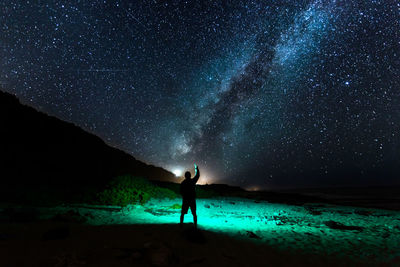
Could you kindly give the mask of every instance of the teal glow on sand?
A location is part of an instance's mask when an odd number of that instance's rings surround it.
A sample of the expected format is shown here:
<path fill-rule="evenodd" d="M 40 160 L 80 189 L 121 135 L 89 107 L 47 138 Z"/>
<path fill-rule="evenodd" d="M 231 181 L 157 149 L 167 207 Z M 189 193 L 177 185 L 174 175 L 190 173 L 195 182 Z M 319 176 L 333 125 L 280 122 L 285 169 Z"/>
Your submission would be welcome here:
<path fill-rule="evenodd" d="M 323 255 L 333 255 L 380 262 L 392 261 L 396 257 L 400 257 L 400 212 L 384 210 L 314 204 L 298 206 L 260 202 L 248 199 L 230 198 L 218 198 L 214 199 L 197 199 L 197 209 L 199 229 L 223 233 L 240 238 L 246 238 L 264 242 L 278 248 L 286 250 L 290 249 Z M 111 224 L 164 224 L 179 223 L 180 209 L 176 209 L 177 204 L 182 204 L 180 199 L 154 199 L 143 205 L 130 205 L 119 211 L 111 211 L 79 207 L 72 208 L 82 214 L 92 213 L 93 217 L 87 222 L 94 225 Z M 185 217 L 185 224 L 193 223 L 193 219 L 190 211 Z M 70 211 L 71 207 L 58 207 L 56 212 L 62 212 L 61 208 Z M 344 225 L 346 229 L 336 229 Z"/>

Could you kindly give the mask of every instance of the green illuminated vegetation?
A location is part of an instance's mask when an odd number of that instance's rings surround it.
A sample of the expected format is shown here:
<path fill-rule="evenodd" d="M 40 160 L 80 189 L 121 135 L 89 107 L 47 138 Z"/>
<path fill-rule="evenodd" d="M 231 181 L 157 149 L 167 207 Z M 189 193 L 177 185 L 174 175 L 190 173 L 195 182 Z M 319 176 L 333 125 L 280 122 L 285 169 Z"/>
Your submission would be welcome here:
<path fill-rule="evenodd" d="M 88 202 L 95 204 L 125 206 L 129 204 L 143 204 L 153 198 L 161 199 L 165 198 L 172 199 L 180 197 L 179 190 L 180 184 L 169 183 L 165 183 L 160 186 L 152 182 L 145 178 L 126 175 L 124 176 L 120 176 L 113 179 L 107 184 L 105 188 L 88 199 Z M 203 188 L 197 185 L 196 192 L 198 198 L 205 198 L 218 197 L 217 193 L 210 189 Z M 175 207 L 175 209 L 180 209 L 180 205 Z"/>
<path fill-rule="evenodd" d="M 178 195 L 170 189 L 159 187 L 155 185 L 145 178 L 127 175 L 125 176 L 120 176 L 113 179 L 106 187 L 102 192 L 97 193 L 96 197 L 93 202 L 98 204 L 107 205 L 112 205 L 125 206 L 129 204 L 144 204 L 152 198 L 170 198 L 170 199 L 178 197 Z"/>
<path fill-rule="evenodd" d="M 174 204 L 169 207 L 172 209 L 181 209 L 182 207 L 182 205 L 178 204 Z"/>

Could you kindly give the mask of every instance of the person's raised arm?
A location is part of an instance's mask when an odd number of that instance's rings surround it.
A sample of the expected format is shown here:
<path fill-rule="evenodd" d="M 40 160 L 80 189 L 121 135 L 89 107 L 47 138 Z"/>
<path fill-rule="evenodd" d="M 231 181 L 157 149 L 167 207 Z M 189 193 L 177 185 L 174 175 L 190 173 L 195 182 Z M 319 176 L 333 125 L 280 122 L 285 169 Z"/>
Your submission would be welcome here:
<path fill-rule="evenodd" d="M 195 169 L 195 175 L 193 179 L 193 182 L 196 184 L 200 176 L 200 174 L 198 166 L 195 164 L 194 163 Z"/>

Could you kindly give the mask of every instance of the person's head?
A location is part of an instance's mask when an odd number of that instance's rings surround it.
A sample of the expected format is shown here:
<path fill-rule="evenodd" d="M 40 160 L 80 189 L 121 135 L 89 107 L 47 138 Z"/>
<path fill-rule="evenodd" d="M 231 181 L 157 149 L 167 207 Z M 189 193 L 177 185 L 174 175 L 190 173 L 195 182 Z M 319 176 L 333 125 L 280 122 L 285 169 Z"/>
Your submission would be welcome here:
<path fill-rule="evenodd" d="M 185 171 L 185 177 L 186 179 L 190 179 L 191 178 L 191 174 L 188 170 L 186 173 Z"/>

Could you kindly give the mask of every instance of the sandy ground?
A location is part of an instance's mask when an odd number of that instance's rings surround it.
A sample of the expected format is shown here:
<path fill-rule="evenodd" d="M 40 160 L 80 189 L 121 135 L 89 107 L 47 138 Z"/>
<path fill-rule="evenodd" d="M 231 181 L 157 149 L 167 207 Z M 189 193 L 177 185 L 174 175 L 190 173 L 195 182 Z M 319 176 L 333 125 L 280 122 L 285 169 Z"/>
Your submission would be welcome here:
<path fill-rule="evenodd" d="M 191 225 L 185 225 L 183 229 L 176 225 L 119 225 L 93 226 L 70 223 L 57 223 L 49 221 L 29 223 L 4 224 L 0 226 L 3 237 L 0 243 L 0 266 L 153 266 L 295 266 L 354 266 L 356 262 L 346 261 L 321 255 L 306 254 L 300 251 L 280 251 L 267 245 L 249 241 L 235 239 L 225 235 L 202 230 L 195 231 Z"/>
<path fill-rule="evenodd" d="M 94 206 L 82 204 L 72 206 L 42 207 L 18 207 L 0 205 L 0 266 L 210 266 L 358 266 L 400 266 L 400 212 L 385 210 L 338 206 L 312 203 L 299 206 L 236 198 L 218 198 L 197 200 L 199 223 L 199 231 L 194 231 L 190 212 L 185 218 L 186 223 L 182 229 L 178 225 L 180 210 L 175 207 L 180 203 L 180 199 L 155 199 L 143 205 L 131 205 L 124 208 L 108 206 Z"/>

